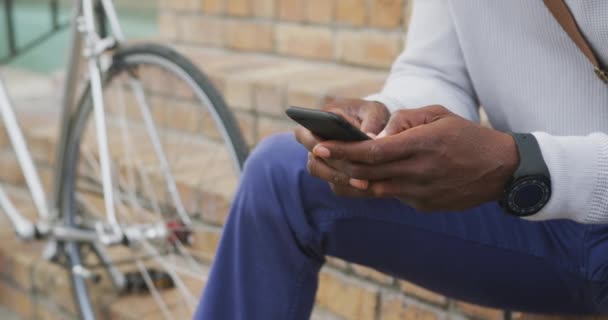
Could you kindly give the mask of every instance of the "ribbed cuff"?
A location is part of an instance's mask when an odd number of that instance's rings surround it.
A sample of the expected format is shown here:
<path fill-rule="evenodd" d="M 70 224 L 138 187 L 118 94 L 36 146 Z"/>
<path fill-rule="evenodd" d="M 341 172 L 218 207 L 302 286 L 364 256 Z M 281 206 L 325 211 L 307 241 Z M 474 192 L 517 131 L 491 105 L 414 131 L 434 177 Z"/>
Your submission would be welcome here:
<path fill-rule="evenodd" d="M 608 135 L 600 144 L 597 157 L 598 161 L 596 165 L 597 169 L 595 183 L 591 196 L 591 201 L 589 211 L 586 219 L 586 223 L 595 224 L 601 224 L 608 223 L 608 140 Z"/>
<path fill-rule="evenodd" d="M 559 137 L 540 132 L 534 133 L 538 141 L 545 161 L 550 172 L 552 184 L 552 196 L 546 207 L 537 214 L 526 219 L 537 221 L 556 219 L 568 219 L 583 223 L 593 224 L 608 223 L 608 136 L 601 134 L 594 134 L 584 137 Z"/>

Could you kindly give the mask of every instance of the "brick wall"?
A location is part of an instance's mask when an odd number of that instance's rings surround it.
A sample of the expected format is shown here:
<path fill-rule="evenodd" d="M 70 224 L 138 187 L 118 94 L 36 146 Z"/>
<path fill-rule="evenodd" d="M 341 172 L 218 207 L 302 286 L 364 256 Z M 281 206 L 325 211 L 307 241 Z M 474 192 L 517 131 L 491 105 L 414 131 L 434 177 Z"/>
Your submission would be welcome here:
<path fill-rule="evenodd" d="M 207 47 L 217 47 L 246 52 L 258 52 L 323 61 L 328 61 L 351 65 L 376 68 L 387 68 L 402 48 L 403 31 L 406 26 L 410 9 L 409 2 L 405 0 L 211 0 L 162 0 L 161 5 L 160 23 L 163 36 L 180 43 L 194 44 Z"/>
<path fill-rule="evenodd" d="M 228 103 L 236 115 L 251 146 L 270 134 L 293 129 L 293 124 L 282 114 L 287 105 L 297 105 L 318 108 L 331 99 L 360 97 L 376 92 L 381 88 L 390 65 L 403 48 L 403 41 L 411 8 L 409 0 L 162 0 L 159 21 L 162 38 L 188 56 L 208 74 L 223 93 Z M 443 319 L 448 315 L 455 319 L 502 319 L 502 312 L 451 300 L 407 282 L 390 277 L 369 268 L 330 258 L 328 265 L 322 272 L 314 319 Z"/>

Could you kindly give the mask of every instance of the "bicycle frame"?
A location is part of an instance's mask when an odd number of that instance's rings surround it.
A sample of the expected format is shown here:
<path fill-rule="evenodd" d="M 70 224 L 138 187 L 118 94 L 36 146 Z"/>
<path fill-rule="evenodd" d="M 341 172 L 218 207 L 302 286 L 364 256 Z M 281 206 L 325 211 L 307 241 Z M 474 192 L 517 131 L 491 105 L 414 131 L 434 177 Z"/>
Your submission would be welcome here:
<path fill-rule="evenodd" d="M 21 215 L 0 185 L 0 205 L 11 222 L 18 236 L 23 239 L 29 240 L 50 235 L 57 240 L 93 242 L 99 240 L 103 243 L 115 241 L 123 236 L 115 215 L 105 117 L 101 75 L 105 68 L 104 53 L 124 42 L 124 36 L 118 20 L 117 13 L 111 0 L 99 0 L 99 4 L 109 24 L 111 35 L 102 39 L 97 31 L 94 0 L 75 0 L 71 30 L 71 40 L 62 107 L 62 122 L 61 133 L 57 150 L 57 164 L 52 205 L 48 204 L 38 173 L 12 106 L 6 89 L 0 80 L 0 114 L 12 145 L 15 151 L 29 191 L 32 196 L 39 218 L 36 224 Z M 108 224 L 97 232 L 87 233 L 86 231 L 70 230 L 66 227 L 54 226 L 59 218 L 58 212 L 63 196 L 61 180 L 67 169 L 63 165 L 63 156 L 69 140 L 72 117 L 75 107 L 79 70 L 79 60 L 81 56 L 85 56 L 91 90 L 101 166 L 105 210 L 108 217 Z"/>

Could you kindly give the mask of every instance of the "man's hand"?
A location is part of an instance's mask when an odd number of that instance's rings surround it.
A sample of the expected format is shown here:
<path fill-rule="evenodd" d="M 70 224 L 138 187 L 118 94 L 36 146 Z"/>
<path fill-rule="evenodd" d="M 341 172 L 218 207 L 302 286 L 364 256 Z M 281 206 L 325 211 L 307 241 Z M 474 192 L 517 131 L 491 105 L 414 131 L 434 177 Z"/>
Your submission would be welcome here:
<path fill-rule="evenodd" d="M 385 129 L 376 140 L 353 143 L 344 143 L 332 141 L 319 143 L 314 149 L 309 161 L 309 167 L 312 175 L 331 182 L 338 180 L 350 179 L 350 187 L 337 186 L 334 191 L 343 196 L 389 198 L 399 198 L 407 204 L 422 211 L 449 210 L 462 210 L 474 207 L 483 203 L 500 199 L 505 186 L 518 165 L 519 157 L 515 143 L 510 135 L 484 127 L 457 116 L 441 106 L 432 106 L 419 109 L 399 111 L 393 115 Z M 336 165 L 329 169 L 323 165 L 324 161 L 331 161 Z"/>
<path fill-rule="evenodd" d="M 390 113 L 386 106 L 380 103 L 356 99 L 350 99 L 348 100 L 340 100 L 326 105 L 322 110 L 340 115 L 356 127 L 362 131 L 373 137 L 380 133 L 385 127 L 390 117 Z M 318 145 L 321 141 L 308 130 L 300 125 L 295 131 L 297 140 L 309 150 L 309 157 L 308 168 L 310 172 L 315 171 L 319 171 L 323 172 L 327 175 L 331 172 L 337 172 L 334 168 L 343 166 L 342 161 L 334 161 L 330 159 L 324 160 L 316 158 L 312 154 L 313 148 Z M 356 189 L 349 185 L 349 177 L 343 174 L 336 174 L 328 179 L 333 190 L 346 190 L 352 193 L 357 193 Z M 314 169 L 311 164 L 314 164 Z"/>
<path fill-rule="evenodd" d="M 385 105 L 379 103 L 356 99 L 350 99 L 337 101 L 327 104 L 322 110 L 334 113 L 341 116 L 357 128 L 371 136 L 375 136 L 381 132 L 385 127 L 390 117 L 390 113 Z M 300 126 L 296 130 L 296 139 L 310 151 L 321 141 L 304 127 Z"/>

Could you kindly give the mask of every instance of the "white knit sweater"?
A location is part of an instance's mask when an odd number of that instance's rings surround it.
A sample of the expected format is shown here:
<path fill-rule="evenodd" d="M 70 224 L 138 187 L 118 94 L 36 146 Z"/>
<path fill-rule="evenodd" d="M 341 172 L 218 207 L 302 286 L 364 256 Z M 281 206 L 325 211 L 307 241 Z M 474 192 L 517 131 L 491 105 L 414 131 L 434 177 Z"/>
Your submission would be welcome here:
<path fill-rule="evenodd" d="M 457 114 L 478 122 L 478 105 L 484 105 L 491 123 L 496 130 L 534 133 L 540 144 L 542 152 L 551 174 L 553 194 L 548 205 L 532 220 L 570 219 L 585 223 L 608 223 L 608 86 L 596 78 L 591 64 L 567 35 L 540 0 L 415 0 L 405 53 L 397 60 L 382 92 L 367 99 L 383 102 L 393 111 L 403 108 L 414 108 L 440 103 Z M 608 0 L 566 0 L 585 36 L 599 57 L 604 66 L 608 66 Z"/>

